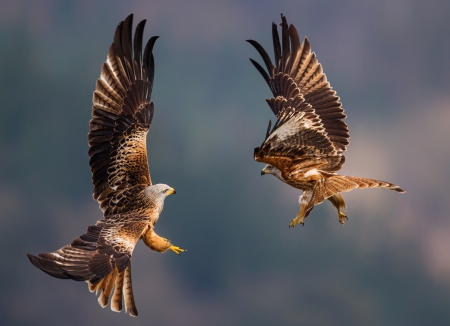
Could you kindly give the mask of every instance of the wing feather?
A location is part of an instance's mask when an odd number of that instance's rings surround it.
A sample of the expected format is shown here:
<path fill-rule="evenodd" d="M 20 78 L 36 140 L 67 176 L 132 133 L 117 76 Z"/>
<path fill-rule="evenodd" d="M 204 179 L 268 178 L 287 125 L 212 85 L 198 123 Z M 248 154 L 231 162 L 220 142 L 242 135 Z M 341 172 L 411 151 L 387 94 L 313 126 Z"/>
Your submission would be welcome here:
<path fill-rule="evenodd" d="M 303 101 L 301 105 L 297 107 L 300 110 L 295 110 L 290 107 L 289 111 L 284 111 L 263 143 L 260 147 L 255 148 L 254 157 L 256 161 L 263 162 L 274 166 L 283 171 L 296 170 L 300 168 L 328 167 L 332 161 L 332 166 L 341 161 L 341 157 L 336 151 L 332 145 L 330 140 L 327 136 L 320 119 L 308 103 Z"/>
<path fill-rule="evenodd" d="M 35 256 L 28 254 L 30 261 L 38 268 L 50 275 L 59 278 L 73 279 L 79 281 L 88 281 L 90 291 L 101 292 L 98 300 L 102 308 L 106 306 L 115 286 L 111 308 L 116 311 L 120 311 L 122 306 L 121 296 L 123 292 L 127 301 L 130 302 L 130 314 L 137 315 L 131 287 L 131 256 L 137 242 L 148 227 L 148 221 L 144 221 L 138 214 L 119 214 L 106 217 L 99 221 L 94 226 L 89 226 L 85 234 L 76 239 L 70 244 L 54 252 L 46 253 Z M 127 280 L 126 289 L 124 294 L 124 275 Z"/>
<path fill-rule="evenodd" d="M 129 15 L 126 19 L 117 26 L 113 43 L 110 47 L 93 95 L 92 119 L 88 136 L 90 163 L 94 188 L 93 198 L 98 201 L 104 212 L 108 209 L 107 204 L 112 203 L 108 198 L 115 195 L 117 191 L 139 185 L 148 186 L 152 184 L 148 165 L 146 146 L 146 136 L 152 120 L 154 108 L 150 98 L 151 94 L 154 74 L 154 63 L 152 50 L 157 37 L 152 37 L 146 45 L 143 57 L 142 54 L 142 43 L 145 20 L 137 24 L 134 39 L 132 43 L 132 29 L 133 15 Z"/>
<path fill-rule="evenodd" d="M 322 151 L 325 144 L 329 147 L 326 156 L 332 156 L 331 162 L 337 163 L 337 165 L 329 164 L 330 171 L 337 171 L 345 160 L 342 154 L 348 144 L 349 134 L 347 124 L 342 120 L 346 117 L 336 93 L 331 87 L 314 52 L 311 52 L 311 47 L 307 37 L 301 44 L 299 35 L 294 25 L 288 25 L 285 17 L 281 15 L 282 20 L 281 27 L 281 44 L 276 24 L 272 23 L 272 35 L 275 60 L 273 64 L 264 48 L 256 41 L 248 40 L 255 48 L 261 56 L 267 68 L 266 72 L 256 61 L 250 59 L 267 82 L 274 96 L 267 102 L 278 119 L 283 118 L 284 113 L 291 110 L 298 111 L 306 110 L 314 112 L 314 116 L 309 113 L 303 117 L 304 121 L 295 127 L 300 136 L 309 137 L 305 144 L 310 147 L 318 146 L 318 152 Z M 255 159 L 263 160 L 262 156 L 265 152 L 264 146 L 255 150 Z M 281 144 L 278 152 L 289 152 L 289 157 L 295 152 L 288 146 L 295 146 L 289 142 L 281 151 Z M 308 136 L 305 129 L 314 124 L 314 130 L 310 131 Z M 314 123 L 306 123 L 311 117 Z M 315 122 L 320 121 L 320 128 Z M 313 141 L 321 141 L 315 145 Z M 296 115 L 290 115 L 293 120 Z M 284 122 L 286 128 L 290 125 Z M 311 137 L 314 133 L 318 137 Z M 337 158 L 340 154 L 341 158 Z"/>

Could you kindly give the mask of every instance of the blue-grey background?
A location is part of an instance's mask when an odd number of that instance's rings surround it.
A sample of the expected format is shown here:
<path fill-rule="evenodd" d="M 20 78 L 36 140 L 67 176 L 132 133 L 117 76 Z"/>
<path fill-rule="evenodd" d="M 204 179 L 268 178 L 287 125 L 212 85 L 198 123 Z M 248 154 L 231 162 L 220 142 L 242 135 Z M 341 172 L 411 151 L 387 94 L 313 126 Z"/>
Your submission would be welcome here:
<path fill-rule="evenodd" d="M 0 324 L 5 325 L 373 325 L 450 325 L 450 222 L 449 218 L 450 102 L 450 2 L 438 0 L 306 1 L 200 1 L 36 1 L 0 0 L 0 241 L 1 259 Z M 31 266 L 25 254 L 53 251 L 70 242 L 102 216 L 93 198 L 87 152 L 87 136 L 93 90 L 117 24 L 132 12 L 136 22 L 147 18 L 145 38 L 161 35 L 154 48 L 156 70 L 154 91 L 155 115 L 148 139 L 148 153 L 153 182 L 167 183 L 177 189 L 177 195 L 168 198 L 156 231 L 190 252 L 181 256 L 154 253 L 139 242 L 133 256 L 134 291 L 140 316 L 136 319 L 101 308 L 84 283 L 54 279 Z M 314 209 L 303 227 L 287 228 L 297 211 L 300 192 L 269 176 L 260 177 L 262 165 L 252 160 L 253 148 L 263 141 L 268 120 L 274 119 L 265 101 L 271 94 L 265 82 L 247 58 L 261 59 L 245 39 L 256 39 L 272 54 L 271 21 L 279 22 L 281 12 L 309 39 L 331 83 L 343 102 L 352 138 L 342 173 L 385 180 L 397 183 L 408 192 L 403 195 L 384 190 L 363 190 L 344 194 L 348 207 L 348 223 L 341 227 L 335 210 L 328 201 Z"/>

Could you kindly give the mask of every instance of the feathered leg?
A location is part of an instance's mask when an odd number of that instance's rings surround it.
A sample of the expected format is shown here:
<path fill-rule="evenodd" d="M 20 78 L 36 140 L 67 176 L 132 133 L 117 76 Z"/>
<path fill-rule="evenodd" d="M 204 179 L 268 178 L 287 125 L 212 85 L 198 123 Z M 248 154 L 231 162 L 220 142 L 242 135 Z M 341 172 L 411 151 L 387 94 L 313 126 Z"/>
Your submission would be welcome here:
<path fill-rule="evenodd" d="M 304 219 L 308 216 L 314 205 L 311 207 L 310 203 L 313 196 L 313 191 L 307 190 L 302 192 L 304 193 L 299 197 L 299 199 L 300 209 L 296 216 L 291 222 L 288 228 L 292 227 L 296 227 L 294 226 L 298 224 L 304 225 Z"/>
<path fill-rule="evenodd" d="M 344 222 L 348 220 L 348 219 L 344 212 L 343 214 L 343 209 L 345 212 L 346 206 L 345 201 L 340 193 L 337 193 L 328 198 L 328 200 L 337 208 L 338 212 L 339 222 L 343 225 L 346 223 Z"/>
<path fill-rule="evenodd" d="M 188 251 L 177 246 L 172 245 L 172 244 L 168 239 L 161 237 L 155 233 L 153 229 L 149 228 L 148 230 L 141 238 L 146 245 L 151 249 L 155 251 L 163 253 L 170 249 L 178 255 L 183 252 L 184 252 Z"/>

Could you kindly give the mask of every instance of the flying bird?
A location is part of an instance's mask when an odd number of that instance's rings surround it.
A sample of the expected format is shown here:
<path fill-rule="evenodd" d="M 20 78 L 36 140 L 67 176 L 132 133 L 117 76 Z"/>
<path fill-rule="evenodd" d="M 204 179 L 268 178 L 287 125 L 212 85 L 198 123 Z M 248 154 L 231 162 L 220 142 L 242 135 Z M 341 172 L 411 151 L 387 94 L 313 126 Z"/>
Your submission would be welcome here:
<path fill-rule="evenodd" d="M 87 282 L 91 292 L 101 292 L 98 301 L 103 308 L 111 298 L 111 310 L 118 312 L 122 311 L 122 299 L 124 298 L 125 311 L 132 316 L 138 316 L 133 294 L 131 275 L 131 259 L 133 250 L 140 238 L 151 249 L 158 252 L 165 252 L 171 250 L 178 254 L 186 251 L 156 234 L 154 228 L 163 209 L 165 197 L 176 193 L 173 188 L 163 184 L 152 184 L 148 164 L 146 146 L 146 137 L 152 121 L 154 108 L 151 98 L 154 74 L 154 61 L 152 50 L 158 36 L 150 37 L 142 56 L 142 44 L 145 19 L 138 24 L 132 42 L 132 29 L 133 15 L 129 15 L 116 29 L 113 42 L 110 47 L 93 95 L 93 106 L 88 137 L 90 164 L 94 187 L 93 198 L 97 200 L 103 213 L 103 218 L 94 225 L 89 226 L 86 233 L 67 245 L 54 252 L 39 254 L 38 257 L 27 254 L 32 264 L 53 277 Z"/>
<path fill-rule="evenodd" d="M 347 218 L 345 214 L 346 205 L 341 193 L 358 188 L 384 188 L 404 193 L 397 185 L 385 181 L 335 174 L 345 162 L 344 153 L 349 143 L 349 129 L 344 121 L 346 117 L 339 98 L 331 87 L 306 37 L 301 44 L 299 35 L 295 27 L 288 24 L 285 17 L 281 14 L 281 44 L 276 23 L 272 23 L 272 34 L 275 60 L 273 64 L 265 49 L 255 40 L 246 40 L 261 54 L 266 70 L 254 60 L 250 59 L 270 87 L 274 96 L 266 101 L 278 119 L 272 128 L 270 121 L 265 138 L 261 146 L 254 149 L 254 160 L 268 164 L 262 170 L 261 175 L 270 174 L 291 186 L 304 191 L 299 198 L 300 210 L 288 227 L 293 227 L 298 224 L 304 225 L 304 220 L 315 206 L 327 199 L 337 208 L 340 223 L 344 225 Z"/>

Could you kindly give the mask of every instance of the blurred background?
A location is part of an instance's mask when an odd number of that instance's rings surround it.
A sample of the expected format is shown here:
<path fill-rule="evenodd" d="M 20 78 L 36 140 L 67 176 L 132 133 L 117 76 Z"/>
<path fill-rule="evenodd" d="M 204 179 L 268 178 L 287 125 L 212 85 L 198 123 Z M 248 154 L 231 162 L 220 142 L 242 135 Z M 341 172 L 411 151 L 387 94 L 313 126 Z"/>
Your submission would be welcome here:
<path fill-rule="evenodd" d="M 0 0 L 0 152 L 0 235 L 1 265 L 0 318 L 1 325 L 124 325 L 407 325 L 450 325 L 450 202 L 448 193 L 450 142 L 450 2 L 436 0 L 316 1 L 138 1 L 38 1 Z M 132 12 L 136 23 L 147 18 L 145 38 L 161 35 L 154 48 L 156 72 L 152 98 L 155 104 L 155 115 L 148 139 L 148 153 L 153 182 L 173 185 L 178 194 L 168 198 L 156 231 L 190 252 L 179 257 L 172 253 L 158 254 L 138 243 L 133 256 L 133 283 L 139 318 L 101 308 L 85 283 L 54 279 L 31 266 L 25 254 L 54 251 L 85 232 L 86 228 L 102 217 L 97 203 L 93 201 L 87 139 L 93 91 L 117 24 Z M 394 182 L 407 191 L 404 195 L 384 190 L 355 191 L 344 194 L 349 219 L 344 227 L 338 223 L 338 215 L 329 201 L 317 206 L 307 219 L 304 227 L 287 228 L 298 209 L 299 192 L 270 176 L 260 177 L 263 164 L 253 161 L 253 149 L 263 141 L 268 121 L 274 117 L 265 101 L 272 93 L 247 58 L 261 59 L 245 39 L 256 39 L 272 56 L 271 22 L 279 23 L 281 11 L 297 28 L 302 38 L 307 35 L 348 116 L 351 141 L 342 173 Z"/>

